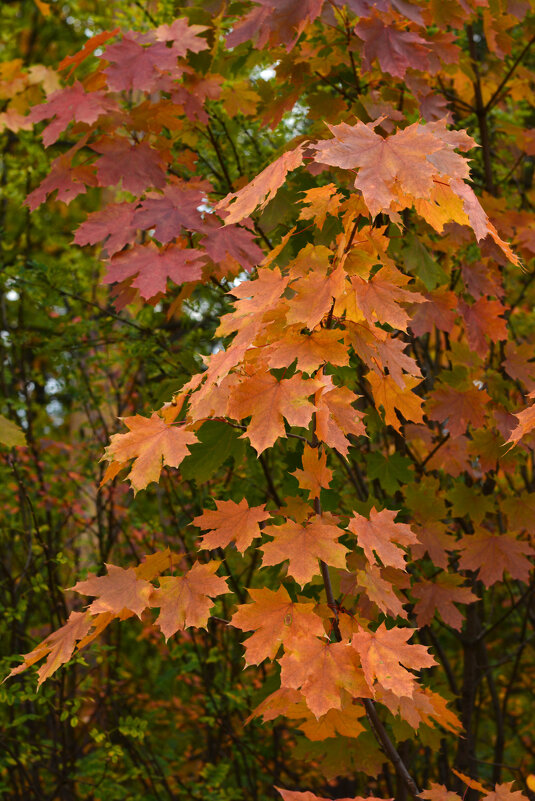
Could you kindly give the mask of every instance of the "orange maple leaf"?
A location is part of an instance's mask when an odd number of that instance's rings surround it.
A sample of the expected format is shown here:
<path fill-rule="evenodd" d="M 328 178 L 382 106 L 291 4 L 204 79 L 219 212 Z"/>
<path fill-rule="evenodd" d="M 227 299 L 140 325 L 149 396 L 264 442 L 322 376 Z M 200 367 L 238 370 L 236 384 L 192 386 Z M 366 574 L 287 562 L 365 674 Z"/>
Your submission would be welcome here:
<path fill-rule="evenodd" d="M 239 420 L 251 416 L 251 420 L 243 437 L 248 437 L 252 445 L 259 454 L 273 445 L 277 438 L 285 435 L 284 418 L 292 425 L 305 427 L 309 425 L 315 406 L 307 399 L 318 389 L 319 383 L 316 379 L 306 379 L 298 372 L 289 379 L 278 380 L 259 363 L 253 374 L 245 377 L 231 392 L 228 408 L 229 416 Z"/>
<path fill-rule="evenodd" d="M 369 324 L 386 323 L 395 328 L 406 331 L 410 318 L 406 311 L 400 306 L 400 302 L 409 303 L 425 303 L 425 297 L 416 291 L 403 288 L 408 282 L 409 278 L 391 267 L 383 267 L 368 281 L 355 275 L 351 279 L 351 284 L 356 294 L 358 305 Z"/>
<path fill-rule="evenodd" d="M 311 189 L 304 191 L 304 198 L 300 201 L 308 208 L 302 208 L 299 217 L 300 220 L 313 219 L 316 226 L 321 230 L 325 222 L 327 214 L 337 216 L 341 204 L 344 199 L 338 192 L 335 185 L 331 183 L 320 187 L 315 187 Z"/>
<path fill-rule="evenodd" d="M 375 404 L 377 408 L 382 406 L 385 414 L 385 423 L 392 426 L 396 431 L 400 431 L 401 425 L 396 410 L 406 419 L 415 422 L 423 422 L 422 406 L 423 400 L 412 391 L 420 383 L 420 379 L 412 376 L 406 376 L 404 386 L 400 387 L 391 376 L 370 372 L 365 376 L 371 385 Z"/>
<path fill-rule="evenodd" d="M 215 560 L 204 564 L 196 562 L 191 569 L 181 576 L 166 576 L 159 579 L 159 588 L 154 589 L 150 601 L 150 606 L 160 608 L 160 613 L 156 621 L 165 637 L 167 639 L 181 629 L 191 626 L 202 628 L 206 626 L 210 612 L 214 605 L 213 598 L 222 594 L 229 592 L 226 580 L 222 577 L 214 575 L 220 564 Z"/>
<path fill-rule="evenodd" d="M 346 435 L 365 435 L 366 432 L 362 420 L 364 414 L 354 408 L 352 404 L 360 398 L 347 387 L 334 385 L 331 376 L 324 375 L 320 377 L 321 387 L 315 395 L 316 413 L 316 435 L 318 440 L 346 455 L 351 443 Z"/>
<path fill-rule="evenodd" d="M 266 533 L 275 538 L 272 542 L 265 543 L 261 548 L 264 554 L 262 562 L 264 566 L 274 565 L 289 560 L 288 573 L 302 586 L 310 581 L 319 571 L 318 560 L 322 560 L 329 565 L 340 568 L 345 568 L 345 555 L 349 550 L 337 540 L 345 532 L 337 526 L 332 524 L 326 516 L 315 516 L 307 523 L 297 523 L 289 519 L 280 526 L 273 526 L 266 529 Z"/>
<path fill-rule="evenodd" d="M 387 629 L 383 622 L 375 632 L 360 630 L 352 636 L 352 645 L 360 656 L 363 672 L 369 687 L 372 691 L 376 680 L 384 689 L 391 690 L 396 696 L 412 696 L 416 683 L 416 677 L 405 668 L 419 670 L 436 664 L 435 659 L 428 653 L 428 649 L 421 645 L 408 644 L 407 640 L 415 633 L 410 629 L 402 628 Z"/>
<path fill-rule="evenodd" d="M 158 482 L 163 464 L 177 468 L 185 457 L 191 455 L 186 446 L 197 442 L 196 435 L 182 426 L 168 425 L 160 415 L 156 412 L 149 418 L 138 415 L 122 419 L 130 430 L 127 434 L 116 434 L 112 436 L 102 458 L 123 463 L 135 459 L 128 477 L 135 494 L 153 481 Z"/>
<path fill-rule="evenodd" d="M 244 631 L 255 631 L 245 642 L 246 656 L 246 665 L 258 664 L 267 658 L 274 659 L 281 644 L 292 644 L 296 638 L 321 636 L 324 632 L 323 620 L 314 611 L 315 603 L 294 603 L 282 585 L 277 591 L 267 589 L 248 589 L 249 595 L 253 598 L 253 603 L 241 605 L 230 621 L 232 625 Z"/>
<path fill-rule="evenodd" d="M 426 801 L 461 801 L 461 797 L 457 793 L 448 790 L 445 786 L 434 782 L 430 782 L 430 788 L 421 792 L 420 794 L 422 798 L 426 799 Z"/>
<path fill-rule="evenodd" d="M 285 325 L 280 332 L 280 338 L 269 346 L 266 357 L 269 368 L 278 368 L 290 366 L 296 359 L 298 368 L 308 373 L 327 363 L 337 366 L 346 366 L 349 362 L 349 355 L 347 347 L 340 341 L 344 336 L 344 332 L 334 329 L 317 329 L 309 333 L 302 332 L 302 325 L 290 327 Z"/>
<path fill-rule="evenodd" d="M 395 592 L 392 582 L 384 579 L 380 570 L 371 563 L 366 570 L 356 570 L 356 589 L 364 592 L 370 601 L 376 604 L 382 612 L 407 619 L 407 615 L 403 608 L 402 602 Z"/>
<path fill-rule="evenodd" d="M 4 681 L 13 676 L 22 672 L 47 655 L 46 661 L 38 670 L 38 687 L 62 665 L 69 661 L 76 646 L 77 641 L 83 639 L 93 624 L 93 619 L 88 612 L 81 613 L 72 611 L 67 621 L 62 627 L 52 633 L 34 649 L 24 656 L 23 663 L 12 669 Z"/>
<path fill-rule="evenodd" d="M 325 714 L 331 709 L 342 709 L 342 690 L 347 690 L 352 697 L 369 697 L 369 692 L 354 651 L 346 642 L 332 643 L 325 639 L 311 638 L 301 638 L 290 653 L 285 653 L 279 661 L 281 669 L 281 686 L 293 689 L 300 689 L 311 712 L 318 718 Z"/>
<path fill-rule="evenodd" d="M 517 426 L 512 430 L 506 444 L 511 443 L 514 445 L 522 438 L 531 432 L 535 427 L 535 404 L 532 404 L 531 406 L 520 412 L 514 415 L 517 418 L 518 422 Z M 532 399 L 535 395 L 534 391 L 528 395 Z"/>
<path fill-rule="evenodd" d="M 331 470 L 327 467 L 327 456 L 325 452 L 320 453 L 318 448 L 313 448 L 305 443 L 302 459 L 303 469 L 297 469 L 292 474 L 297 478 L 300 488 L 309 491 L 311 498 L 319 496 L 322 488 L 327 488 L 332 480 L 333 474 Z"/>
<path fill-rule="evenodd" d="M 255 538 L 261 535 L 259 524 L 270 517 L 264 506 L 249 507 L 246 500 L 242 499 L 239 503 L 230 500 L 226 501 L 215 500 L 217 510 L 207 510 L 192 520 L 192 524 L 203 530 L 210 529 L 210 533 L 201 537 L 202 547 L 208 549 L 225 548 L 230 542 L 234 541 L 238 550 L 243 553 Z"/>
<path fill-rule="evenodd" d="M 69 589 L 85 595 L 98 596 L 88 607 L 89 612 L 93 614 L 109 612 L 119 615 L 125 608 L 140 617 L 147 605 L 153 588 L 149 582 L 138 576 L 134 568 L 125 569 L 111 564 L 107 564 L 108 575 L 98 576 L 94 575 L 87 579 L 79 582 Z"/>
<path fill-rule="evenodd" d="M 417 542 L 418 538 L 408 524 L 394 522 L 398 512 L 385 509 L 378 513 L 374 506 L 370 512 L 370 520 L 360 515 L 354 515 L 349 522 L 348 529 L 356 535 L 359 546 L 363 548 L 365 554 L 370 564 L 377 564 L 374 552 L 381 560 L 384 565 L 389 565 L 405 570 L 405 554 L 397 545 L 408 546 Z"/>
<path fill-rule="evenodd" d="M 359 168 L 354 186 L 362 191 L 366 204 L 373 216 L 382 211 L 387 212 L 399 194 L 407 195 L 411 198 L 429 198 L 434 187 L 433 177 L 441 174 L 461 178 L 468 178 L 469 172 L 466 159 L 454 152 L 454 148 L 462 146 L 466 149 L 476 143 L 466 135 L 460 140 L 457 133 L 446 130 L 444 121 L 423 125 L 416 123 L 384 139 L 373 130 L 380 120 L 366 124 L 359 121 L 354 127 L 344 123 L 328 127 L 335 138 L 314 144 L 318 162 L 348 169 Z"/>
<path fill-rule="evenodd" d="M 328 275 L 320 269 L 314 270 L 298 278 L 292 283 L 291 288 L 296 294 L 291 300 L 286 319 L 289 324 L 300 323 L 310 329 L 315 328 L 328 313 L 334 302 L 343 295 L 346 281 L 345 271 L 340 265 Z"/>
<path fill-rule="evenodd" d="M 500 784 L 496 784 L 494 791 L 489 792 L 481 801 L 528 801 L 527 797 L 520 791 L 513 791 L 512 789 L 513 781 Z"/>
<path fill-rule="evenodd" d="M 250 215 L 258 205 L 263 209 L 267 203 L 275 197 L 277 191 L 284 182 L 288 172 L 294 170 L 302 164 L 304 149 L 307 143 L 301 143 L 295 148 L 284 153 L 260 173 L 248 184 L 236 192 L 231 192 L 216 205 L 215 209 L 219 212 L 228 212 L 224 222 L 225 225 L 239 222 Z"/>

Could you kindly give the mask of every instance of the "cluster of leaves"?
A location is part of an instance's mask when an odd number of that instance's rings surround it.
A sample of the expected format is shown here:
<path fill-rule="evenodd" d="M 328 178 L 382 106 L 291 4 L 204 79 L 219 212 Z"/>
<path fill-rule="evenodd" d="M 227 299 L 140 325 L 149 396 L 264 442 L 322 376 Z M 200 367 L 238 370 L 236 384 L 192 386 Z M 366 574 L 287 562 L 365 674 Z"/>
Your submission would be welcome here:
<path fill-rule="evenodd" d="M 12 676 L 42 660 L 39 684 L 103 633 L 113 621 L 136 617 L 187 644 L 191 627 L 215 629 L 214 642 L 229 642 L 229 629 L 253 633 L 244 641 L 246 666 L 260 666 L 261 698 L 250 717 L 275 721 L 314 770 L 278 767 L 285 786 L 313 786 L 314 793 L 279 789 L 284 801 L 320 799 L 315 792 L 376 793 L 453 801 L 457 789 L 475 799 L 520 801 L 524 796 L 502 780 L 503 766 L 514 762 L 513 778 L 526 779 L 533 749 L 527 700 L 534 667 L 526 647 L 533 622 L 531 573 L 535 407 L 527 405 L 535 387 L 530 261 L 535 253 L 532 180 L 533 131 L 528 127 L 533 84 L 529 64 L 534 19 L 523 2 L 406 3 L 399 0 L 263 1 L 208 9 L 194 5 L 177 18 L 129 30 L 105 29 L 58 65 L 66 83 L 22 119 L 17 105 L 3 121 L 11 130 L 46 121 L 43 143 L 59 149 L 48 175 L 25 199 L 32 211 L 52 195 L 63 204 L 100 194 L 99 206 L 76 228 L 75 245 L 102 245 L 104 287 L 112 284 L 118 321 L 160 313 L 179 331 L 213 313 L 202 338 L 182 337 L 190 360 L 168 348 L 183 374 L 152 409 L 135 415 L 135 395 L 119 410 L 128 431 L 110 436 L 100 498 L 126 492 L 116 478 L 124 473 L 135 494 L 161 479 L 176 492 L 183 512 L 179 533 L 132 566 L 107 565 L 107 572 L 78 581 L 72 589 L 94 599 L 28 652 Z M 420 793 L 412 774 L 441 781 Z"/>

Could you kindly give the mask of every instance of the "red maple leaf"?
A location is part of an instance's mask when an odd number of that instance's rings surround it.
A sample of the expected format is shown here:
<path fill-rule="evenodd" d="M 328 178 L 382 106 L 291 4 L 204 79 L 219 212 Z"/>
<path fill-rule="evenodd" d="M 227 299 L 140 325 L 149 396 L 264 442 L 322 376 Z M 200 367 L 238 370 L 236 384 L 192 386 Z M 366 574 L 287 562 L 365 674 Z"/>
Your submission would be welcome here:
<path fill-rule="evenodd" d="M 89 165 L 71 166 L 69 155 L 65 154 L 55 159 L 52 163 L 49 175 L 44 179 L 36 189 L 29 193 L 24 202 L 32 211 L 44 202 L 50 194 L 57 190 L 56 199 L 68 204 L 79 195 L 86 193 L 86 186 L 97 186 L 97 181 L 93 167 Z"/>
<path fill-rule="evenodd" d="M 527 556 L 535 556 L 535 551 L 527 542 L 517 539 L 514 535 L 504 534 L 495 535 L 484 529 L 482 529 L 472 535 L 466 535 L 457 543 L 461 553 L 459 561 L 459 567 L 464 570 L 479 570 L 479 578 L 488 587 L 502 580 L 504 571 L 508 572 L 512 578 L 527 582 L 533 565 L 529 561 Z"/>
<path fill-rule="evenodd" d="M 108 270 L 102 281 L 107 284 L 119 282 L 136 275 L 131 285 L 138 288 L 142 297 L 146 299 L 151 298 L 160 293 L 165 293 L 168 279 L 177 284 L 181 284 L 200 280 L 202 272 L 203 255 L 198 250 L 181 248 L 177 246 L 171 246 L 160 251 L 154 245 L 135 245 L 134 247 L 114 257 L 108 265 Z"/>
<path fill-rule="evenodd" d="M 226 37 L 227 47 L 234 47 L 250 39 L 255 39 L 255 48 L 262 49 L 268 44 L 275 46 L 279 44 L 285 44 L 288 52 L 292 49 L 304 28 L 320 15 L 324 0 L 255 0 L 256 7 L 251 10 L 233 29 Z"/>
<path fill-rule="evenodd" d="M 203 230 L 203 220 L 197 208 L 203 201 L 206 193 L 197 187 L 181 182 L 177 184 L 167 185 L 162 194 L 151 193 L 144 199 L 136 213 L 135 221 L 138 228 L 154 228 L 154 236 L 159 242 L 166 244 L 179 236 L 184 228 L 196 231 Z"/>
<path fill-rule="evenodd" d="M 250 272 L 264 258 L 264 254 L 255 241 L 254 236 L 251 232 L 237 226 L 213 228 L 203 236 L 201 243 L 212 261 L 226 265 L 235 265 Z"/>
<path fill-rule="evenodd" d="M 479 389 L 474 386 L 468 387 L 462 391 L 450 386 L 445 385 L 434 390 L 430 393 L 429 400 L 426 405 L 426 412 L 431 419 L 445 423 L 453 438 L 465 433 L 468 424 L 478 429 L 484 425 L 486 408 L 491 399 L 485 389 Z"/>
<path fill-rule="evenodd" d="M 103 252 L 109 256 L 121 250 L 135 238 L 137 228 L 134 223 L 135 215 L 135 204 L 125 202 L 117 204 L 109 204 L 103 209 L 91 213 L 83 223 L 76 230 L 73 242 L 81 246 L 89 244 L 93 245 L 98 242 L 102 242 Z"/>
<path fill-rule="evenodd" d="M 362 53 L 362 62 L 365 70 L 370 70 L 372 61 L 377 60 L 383 72 L 389 73 L 394 76 L 403 79 L 408 68 L 424 71 L 429 70 L 429 60 L 428 55 L 431 48 L 427 42 L 416 33 L 397 29 L 390 20 L 385 20 L 376 14 L 366 19 L 361 19 L 355 29 L 355 33 L 365 43 Z"/>
<path fill-rule="evenodd" d="M 32 108 L 28 117 L 32 124 L 46 119 L 55 118 L 45 128 L 42 135 L 43 141 L 47 147 L 56 141 L 71 122 L 83 122 L 91 125 L 101 116 L 118 108 L 116 102 L 103 91 L 86 92 L 80 82 L 76 81 L 72 86 L 66 87 L 55 92 L 43 103 Z"/>
<path fill-rule="evenodd" d="M 101 154 L 95 163 L 99 186 L 116 186 L 121 180 L 123 189 L 138 195 L 147 189 L 153 187 L 162 189 L 166 185 L 165 166 L 165 161 L 161 152 L 144 142 L 137 144 L 131 144 L 127 138 L 118 136 L 113 138 L 104 138 L 91 145 L 92 149 Z"/>
<path fill-rule="evenodd" d="M 130 90 L 153 91 L 159 88 L 170 88 L 168 83 L 161 83 L 162 74 L 166 73 L 173 78 L 179 78 L 185 69 L 177 64 L 177 57 L 184 54 L 182 48 L 169 47 L 163 42 L 158 42 L 145 47 L 129 35 L 125 35 L 120 41 L 108 46 L 103 53 L 103 58 L 110 63 L 103 71 L 106 75 L 109 88 L 115 91 L 126 91 Z"/>

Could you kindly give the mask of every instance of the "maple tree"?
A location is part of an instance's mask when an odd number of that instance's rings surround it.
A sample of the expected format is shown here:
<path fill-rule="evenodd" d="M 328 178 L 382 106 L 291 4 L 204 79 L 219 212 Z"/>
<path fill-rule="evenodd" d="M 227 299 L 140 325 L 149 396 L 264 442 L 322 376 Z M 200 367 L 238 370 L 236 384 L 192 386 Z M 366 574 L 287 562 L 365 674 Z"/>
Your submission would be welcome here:
<path fill-rule="evenodd" d="M 53 155 L 46 175 L 25 188 L 24 207 L 39 215 L 51 207 L 75 240 L 64 244 L 64 303 L 78 302 L 81 339 L 90 343 L 80 366 L 80 403 L 60 405 L 62 419 L 82 409 L 87 424 L 64 441 L 69 454 L 57 469 L 89 497 L 94 511 L 51 491 L 36 427 L 31 373 L 12 368 L 14 392 L 0 421 L 0 438 L 21 524 L 18 570 L 26 578 L 36 537 L 53 604 L 47 632 L 18 660 L 19 647 L 11 647 L 6 692 L 38 661 L 38 685 L 56 681 L 71 660 L 80 666 L 118 631 L 140 631 L 164 666 L 171 650 L 186 662 L 188 694 L 167 692 L 166 726 L 177 707 L 187 753 L 179 769 L 146 782 L 142 797 L 206 797 L 220 799 L 278 797 L 291 801 L 422 797 L 431 801 L 522 801 L 531 791 L 533 662 L 528 631 L 533 628 L 534 395 L 532 299 L 533 217 L 533 12 L 524 0 L 447 0 L 441 4 L 395 0 L 257 0 L 253 2 L 150 4 L 126 25 L 104 15 L 100 28 L 51 67 L 7 60 L 0 87 L 7 104 L 0 117 L 10 148 L 37 129 Z M 57 798 L 94 797 L 72 773 L 73 758 L 64 760 Z M 29 235 L 5 291 L 29 280 Z M 52 538 L 64 509 L 74 534 Z M 97 526 L 99 547 L 89 554 L 83 531 Z M 90 721 L 100 689 L 98 677 L 85 702 Z M 17 757 L 15 776 L 25 788 L 27 755 Z M 55 281 L 51 261 L 37 269 L 43 283 Z M 48 258 L 58 249 L 49 243 L 47 218 L 40 231 Z M 206 753 L 195 751 L 199 725 L 206 734 Z M 234 752 L 245 772 L 228 779 Z M 214 683 L 213 665 L 219 661 L 229 676 Z M 49 5 L 36 1 L 33 13 L 54 17 Z M 274 732 L 270 746 L 262 739 L 260 720 Z M 127 661 L 137 662 L 140 645 L 133 639 Z M 90 729 L 80 737 L 79 752 L 87 753 Z M 69 542 L 75 538 L 77 558 L 69 560 Z M 51 307 L 47 325 L 64 314 Z M 37 779 L 31 793 L 47 798 Z M 87 248 L 99 244 L 102 262 Z"/>

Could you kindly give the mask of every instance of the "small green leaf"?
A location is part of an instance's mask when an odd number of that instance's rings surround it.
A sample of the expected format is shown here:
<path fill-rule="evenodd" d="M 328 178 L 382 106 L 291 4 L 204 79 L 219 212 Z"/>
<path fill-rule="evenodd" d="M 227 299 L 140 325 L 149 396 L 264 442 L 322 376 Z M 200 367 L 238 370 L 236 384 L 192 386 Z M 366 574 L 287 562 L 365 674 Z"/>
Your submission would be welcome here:
<path fill-rule="evenodd" d="M 366 455 L 368 477 L 372 479 L 377 478 L 383 490 L 388 493 L 392 494 L 399 490 L 402 484 L 408 484 L 414 480 L 414 476 L 411 465 L 411 460 L 397 453 L 393 454 L 387 458 L 380 452 L 372 452 Z"/>
<path fill-rule="evenodd" d="M 403 255 L 407 268 L 421 279 L 428 291 L 430 291 L 441 285 L 447 284 L 448 280 L 448 276 L 440 266 L 431 256 L 429 252 L 416 236 L 411 235 L 406 238 L 405 245 L 403 249 Z"/>
<path fill-rule="evenodd" d="M 239 433 L 228 424 L 216 421 L 207 421 L 199 430 L 198 434 L 199 442 L 189 447 L 191 455 L 184 460 L 181 466 L 182 476 L 188 480 L 193 479 L 200 483 L 207 481 L 221 466 L 231 456 L 235 461 L 239 461 L 242 457 L 245 444 L 239 437 Z"/>

